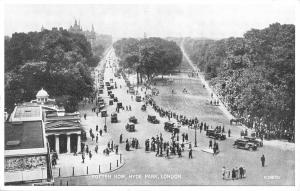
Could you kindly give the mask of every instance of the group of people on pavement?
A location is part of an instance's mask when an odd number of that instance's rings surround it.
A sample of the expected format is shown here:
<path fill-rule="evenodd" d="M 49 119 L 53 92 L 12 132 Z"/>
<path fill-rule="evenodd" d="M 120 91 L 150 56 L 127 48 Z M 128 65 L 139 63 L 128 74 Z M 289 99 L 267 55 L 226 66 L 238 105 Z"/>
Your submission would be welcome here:
<path fill-rule="evenodd" d="M 222 171 L 222 178 L 225 180 L 230 180 L 230 179 L 232 180 L 241 179 L 246 177 L 246 170 L 244 166 L 242 165 L 239 166 L 241 167 L 236 167 L 231 170 L 226 168 L 227 167 L 223 166 Z"/>
<path fill-rule="evenodd" d="M 139 149 L 140 145 L 139 146 L 139 142 L 137 138 L 131 138 L 131 140 L 126 139 L 125 143 L 126 145 L 125 144 L 125 149 L 126 151 L 130 151 L 130 148 L 137 149 Z"/>
<path fill-rule="evenodd" d="M 152 137 L 146 140 L 145 143 L 145 151 L 148 152 L 156 152 L 156 157 L 160 157 L 164 156 L 169 159 L 170 155 L 178 155 L 178 157 L 182 157 L 182 153 L 185 149 L 185 144 L 189 144 L 189 158 L 192 158 L 192 148 L 191 143 L 188 143 L 188 138 L 187 134 L 182 134 L 182 141 L 180 144 L 178 132 L 177 134 L 173 132 L 169 141 L 164 141 L 164 139 L 161 133 L 160 132 L 160 136 L 156 135 L 156 138 Z"/>

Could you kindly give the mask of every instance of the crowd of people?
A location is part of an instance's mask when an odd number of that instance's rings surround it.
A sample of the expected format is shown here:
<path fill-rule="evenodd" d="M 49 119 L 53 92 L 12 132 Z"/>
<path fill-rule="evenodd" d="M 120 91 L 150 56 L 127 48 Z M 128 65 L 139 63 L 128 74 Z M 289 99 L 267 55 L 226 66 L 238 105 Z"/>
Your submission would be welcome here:
<path fill-rule="evenodd" d="M 170 139 L 168 140 L 164 139 L 161 133 L 160 132 L 160 136 L 156 135 L 156 137 L 153 137 L 146 139 L 145 144 L 145 151 L 148 152 L 156 152 L 156 157 L 160 157 L 164 156 L 169 159 L 170 155 L 178 155 L 178 157 L 182 157 L 182 153 L 185 149 L 185 145 L 187 144 L 189 145 L 187 149 L 189 150 L 189 158 L 192 158 L 192 147 L 191 142 L 188 142 L 188 134 L 183 133 L 182 136 L 182 142 L 180 142 L 179 138 L 179 134 L 173 132 Z"/>
<path fill-rule="evenodd" d="M 233 168 L 232 170 L 228 169 L 224 166 L 223 165 L 222 172 L 222 178 L 225 180 L 234 180 L 241 179 L 246 177 L 246 170 L 244 166 L 240 165 L 239 169 L 238 167 Z"/>

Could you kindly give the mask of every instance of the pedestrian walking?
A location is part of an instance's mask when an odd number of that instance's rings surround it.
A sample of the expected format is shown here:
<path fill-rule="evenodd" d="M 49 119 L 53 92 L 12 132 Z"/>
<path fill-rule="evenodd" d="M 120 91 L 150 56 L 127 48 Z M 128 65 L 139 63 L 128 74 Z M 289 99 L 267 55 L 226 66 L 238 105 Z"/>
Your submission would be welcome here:
<path fill-rule="evenodd" d="M 91 151 L 90 150 L 89 153 L 89 157 L 91 161 L 92 155 Z"/>
<path fill-rule="evenodd" d="M 192 157 L 192 149 L 190 149 L 189 152 L 189 159 L 193 158 Z"/>
<path fill-rule="evenodd" d="M 96 131 L 98 131 L 98 125 L 96 125 Z"/>
<path fill-rule="evenodd" d="M 100 136 L 102 136 L 102 129 L 100 129 L 99 134 L 100 132 Z"/>
<path fill-rule="evenodd" d="M 123 142 L 122 138 L 123 140 L 123 135 L 121 134 L 119 139 L 119 143 L 122 143 Z"/>
<path fill-rule="evenodd" d="M 265 165 L 265 158 L 264 153 L 261 158 L 262 167 L 266 166 Z"/>
<path fill-rule="evenodd" d="M 89 151 L 89 148 L 87 144 L 86 146 L 86 153 L 90 152 Z"/>
<path fill-rule="evenodd" d="M 95 148 L 95 153 L 98 153 L 98 145 L 96 145 Z"/>
<path fill-rule="evenodd" d="M 225 166 L 223 166 L 222 171 L 222 178 L 225 179 L 225 174 L 226 170 Z"/>
<path fill-rule="evenodd" d="M 232 170 L 232 179 L 233 181 L 236 177 L 236 172 L 234 168 Z"/>
<path fill-rule="evenodd" d="M 118 154 L 118 144 L 117 146 L 116 144 L 115 149 L 116 154 Z"/>
<path fill-rule="evenodd" d="M 229 138 L 231 134 L 231 130 L 229 128 L 228 132 L 228 136 Z"/>
<path fill-rule="evenodd" d="M 96 139 L 96 143 L 98 143 L 98 135 L 97 133 Z"/>
<path fill-rule="evenodd" d="M 210 138 L 209 143 L 209 148 L 212 149 L 212 140 Z"/>
<path fill-rule="evenodd" d="M 82 153 L 82 163 L 84 163 L 85 157 L 85 155 L 83 151 Z"/>
<path fill-rule="evenodd" d="M 86 120 L 87 114 L 85 112 L 84 117 L 85 121 Z"/>

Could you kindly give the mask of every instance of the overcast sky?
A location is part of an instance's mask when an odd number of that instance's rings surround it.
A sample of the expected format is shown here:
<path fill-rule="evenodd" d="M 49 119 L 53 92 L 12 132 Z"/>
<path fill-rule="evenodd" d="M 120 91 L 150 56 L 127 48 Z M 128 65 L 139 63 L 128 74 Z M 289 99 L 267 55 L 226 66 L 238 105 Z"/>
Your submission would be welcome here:
<path fill-rule="evenodd" d="M 86 5 L 20 5 L 16 4 L 10 5 L 5 5 L 5 35 L 10 35 L 15 32 L 20 32 L 39 31 L 42 26 L 49 29 L 53 27 L 61 27 L 68 28 L 73 24 L 75 19 L 80 20 L 83 29 L 90 29 L 93 23 L 97 33 L 106 34 L 111 34 L 114 38 L 127 37 L 142 37 L 145 31 L 148 36 L 158 36 L 162 37 L 171 36 L 179 36 L 204 37 L 218 39 L 233 36 L 241 36 L 248 30 L 252 28 L 262 29 L 273 23 L 278 22 L 282 24 L 295 24 L 295 14 L 294 5 L 290 3 L 281 3 L 275 1 L 272 3 L 248 4 L 147 4 L 142 4 Z"/>

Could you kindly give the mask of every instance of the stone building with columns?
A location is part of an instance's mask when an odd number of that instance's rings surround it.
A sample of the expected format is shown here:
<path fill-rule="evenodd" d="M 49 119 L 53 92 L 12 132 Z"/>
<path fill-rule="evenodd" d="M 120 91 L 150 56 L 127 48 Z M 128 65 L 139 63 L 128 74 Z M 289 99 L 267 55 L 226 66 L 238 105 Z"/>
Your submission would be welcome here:
<path fill-rule="evenodd" d="M 41 107 L 43 112 L 43 121 L 45 128 L 46 137 L 49 144 L 50 151 L 55 151 L 58 153 L 66 153 L 81 152 L 81 134 L 82 130 L 80 122 L 80 116 L 79 112 L 70 113 L 66 113 L 64 108 L 56 105 L 55 99 L 50 99 L 48 93 L 42 88 L 36 95 L 36 99 L 22 105 L 27 106 L 33 106 L 33 105 Z"/>

